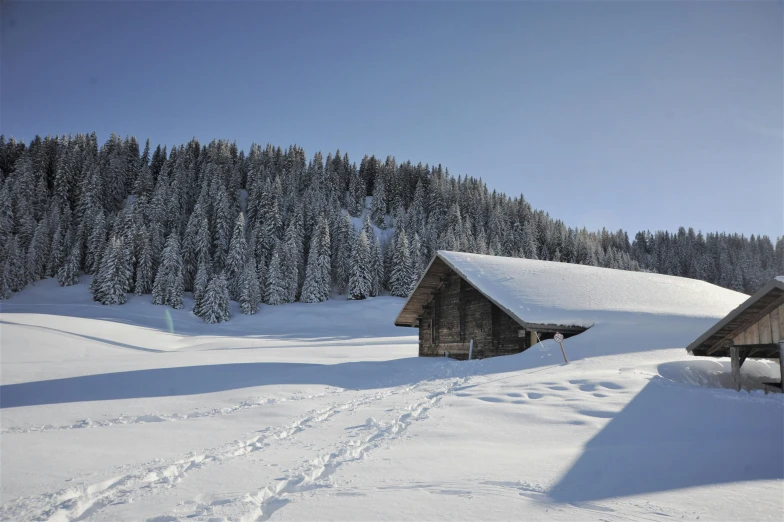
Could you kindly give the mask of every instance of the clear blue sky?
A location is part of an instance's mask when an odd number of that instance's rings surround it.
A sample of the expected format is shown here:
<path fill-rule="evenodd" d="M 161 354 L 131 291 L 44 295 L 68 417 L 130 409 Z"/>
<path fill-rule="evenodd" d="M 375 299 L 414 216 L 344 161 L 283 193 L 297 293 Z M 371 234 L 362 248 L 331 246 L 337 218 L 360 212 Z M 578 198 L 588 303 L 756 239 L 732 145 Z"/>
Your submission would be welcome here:
<path fill-rule="evenodd" d="M 246 150 L 251 142 L 302 145 L 307 152 L 344 150 L 358 161 L 365 153 L 445 166 L 453 173 L 482 177 L 490 187 L 511 194 L 524 193 L 531 203 L 574 226 L 675 230 L 681 225 L 712 231 L 784 235 L 784 103 L 783 2 L 366 3 L 74 2 L 55 3 L 2 3 L 0 133 L 29 141 L 35 135 L 97 131 L 102 142 L 112 132 L 168 144 L 228 137 Z"/>

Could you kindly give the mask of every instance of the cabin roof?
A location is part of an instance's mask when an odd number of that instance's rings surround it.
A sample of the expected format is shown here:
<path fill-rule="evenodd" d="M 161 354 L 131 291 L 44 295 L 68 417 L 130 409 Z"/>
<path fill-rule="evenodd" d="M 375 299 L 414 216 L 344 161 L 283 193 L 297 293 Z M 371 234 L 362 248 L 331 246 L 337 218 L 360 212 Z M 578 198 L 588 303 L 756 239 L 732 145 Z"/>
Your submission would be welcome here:
<path fill-rule="evenodd" d="M 718 318 L 744 300 L 746 295 L 730 291 L 705 282 L 684 278 L 657 274 L 610 269 L 565 263 L 442 251 L 438 251 L 409 297 L 394 324 L 400 326 L 416 326 L 424 307 L 440 287 L 443 277 L 454 271 L 522 326 L 540 330 L 557 329 L 565 331 L 582 331 L 606 317 L 607 313 L 646 313 Z"/>
<path fill-rule="evenodd" d="M 759 290 L 704 333 L 687 347 L 688 352 L 702 356 L 727 357 L 731 354 L 727 341 L 731 341 L 736 336 L 757 322 L 777 307 L 784 303 L 784 276 L 779 276 L 772 279 Z"/>

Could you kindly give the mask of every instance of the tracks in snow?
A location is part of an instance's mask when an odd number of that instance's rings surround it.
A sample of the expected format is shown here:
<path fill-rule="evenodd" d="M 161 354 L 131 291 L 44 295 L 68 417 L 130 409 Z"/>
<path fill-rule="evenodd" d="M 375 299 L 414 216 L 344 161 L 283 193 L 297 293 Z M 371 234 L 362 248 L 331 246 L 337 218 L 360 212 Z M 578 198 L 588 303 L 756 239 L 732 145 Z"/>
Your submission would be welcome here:
<path fill-rule="evenodd" d="M 121 414 L 117 417 L 101 420 L 84 419 L 68 425 L 18 426 L 0 429 L 0 434 L 12 434 L 91 428 L 100 428 L 128 424 L 137 424 L 159 422 L 182 421 L 233 414 L 244 410 L 287 402 L 313 399 L 327 395 L 326 393 L 307 395 L 296 395 L 286 398 L 264 398 L 248 399 L 222 408 L 200 409 L 195 409 L 185 413 L 164 414 L 158 413 L 153 413 L 138 415 L 131 415 Z"/>
<path fill-rule="evenodd" d="M 260 522 L 268 520 L 274 513 L 296 499 L 299 494 L 316 489 L 333 486 L 331 477 L 342 465 L 363 460 L 369 452 L 396 439 L 400 439 L 414 422 L 427 418 L 429 410 L 438 406 L 444 397 L 452 393 L 457 386 L 463 383 L 466 379 L 457 379 L 423 399 L 408 405 L 403 413 L 396 416 L 388 422 L 378 422 L 371 418 L 366 422 L 370 432 L 360 436 L 350 438 L 347 442 L 340 444 L 332 451 L 305 462 L 304 470 L 278 480 L 260 489 L 217 504 L 199 504 L 194 511 L 184 516 L 179 513 L 171 517 L 163 517 L 160 519 L 177 520 L 181 517 L 190 520 L 240 520 L 246 522 Z"/>
<path fill-rule="evenodd" d="M 61 522 L 84 520 L 110 506 L 133 502 L 135 498 L 149 496 L 173 487 L 189 474 L 219 462 L 224 462 L 257 452 L 281 441 L 287 440 L 306 430 L 318 425 L 343 412 L 379 401 L 390 396 L 409 392 L 421 386 L 424 382 L 403 386 L 366 395 L 352 400 L 313 411 L 306 416 L 282 427 L 265 429 L 261 434 L 245 440 L 238 440 L 172 461 L 158 460 L 141 465 L 123 467 L 116 477 L 89 485 L 82 485 L 34 497 L 23 497 L 8 502 L 0 507 L 0 520 L 47 520 Z M 336 467 L 347 461 L 361 459 L 365 453 L 388 439 L 395 438 L 454 387 L 454 382 L 444 390 L 412 405 L 408 411 L 387 425 L 377 425 L 370 436 L 355 440 L 339 451 L 311 461 L 310 473 L 276 483 L 261 491 L 246 495 L 247 501 L 256 506 L 257 519 L 273 512 L 272 507 L 278 503 L 281 508 L 286 495 L 323 480 L 333 473 Z"/>

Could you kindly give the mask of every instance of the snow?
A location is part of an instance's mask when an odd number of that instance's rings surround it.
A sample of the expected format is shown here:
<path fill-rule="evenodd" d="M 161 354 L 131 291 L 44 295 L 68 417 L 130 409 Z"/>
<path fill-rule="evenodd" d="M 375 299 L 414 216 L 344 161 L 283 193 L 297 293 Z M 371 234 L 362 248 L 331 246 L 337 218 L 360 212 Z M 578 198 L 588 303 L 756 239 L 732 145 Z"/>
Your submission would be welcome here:
<path fill-rule="evenodd" d="M 730 390 L 729 361 L 690 357 L 682 347 L 744 299 L 741 295 L 658 275 L 677 282 L 649 284 L 640 295 L 669 289 L 695 308 L 651 294 L 649 308 L 616 294 L 593 298 L 591 277 L 580 279 L 574 302 L 529 286 L 528 306 L 542 313 L 594 321 L 593 328 L 563 342 L 572 362 L 563 365 L 558 345 L 549 340 L 519 355 L 467 362 L 417 357 L 416 331 L 391 325 L 404 300 L 392 297 L 262 307 L 256 316 L 242 316 L 234 302 L 231 322 L 208 326 L 187 311 L 194 303 L 187 293 L 183 311 L 150 304 L 150 296 L 131 296 L 124 306 L 100 306 L 89 299 L 89 277 L 72 287 L 59 288 L 54 280 L 42 281 L 0 304 L 0 520 L 486 520 L 490 519 L 617 520 L 780 520 L 784 502 L 784 395 L 763 395 L 757 382 L 778 379 L 777 361 L 747 360 L 742 369 L 746 392 Z M 560 289 L 558 276 L 544 271 L 528 277 L 531 264 L 517 275 Z M 618 290 L 635 286 L 624 272 L 616 277 L 608 277 Z M 483 270 L 488 285 L 496 284 L 490 269 Z M 710 304 L 688 295 L 699 290 Z"/>
<path fill-rule="evenodd" d="M 627 271 L 555 262 L 440 251 L 439 256 L 480 291 L 525 322 L 543 324 L 571 325 L 588 327 L 607 320 L 607 313 L 618 314 L 640 313 L 692 317 L 721 317 L 749 297 L 702 281 L 679 277 L 648 273 Z"/>

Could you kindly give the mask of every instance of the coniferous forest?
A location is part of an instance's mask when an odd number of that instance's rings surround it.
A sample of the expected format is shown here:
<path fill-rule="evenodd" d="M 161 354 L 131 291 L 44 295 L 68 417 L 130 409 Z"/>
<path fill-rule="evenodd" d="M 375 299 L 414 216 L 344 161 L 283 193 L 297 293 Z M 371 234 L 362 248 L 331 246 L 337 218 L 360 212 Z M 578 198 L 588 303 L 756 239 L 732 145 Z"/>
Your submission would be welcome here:
<path fill-rule="evenodd" d="M 231 319 L 230 300 L 237 301 L 243 314 L 256 314 L 260 303 L 320 302 L 341 295 L 353 300 L 385 294 L 407 296 L 437 249 L 575 263 L 628 270 L 643 270 L 699 279 L 750 294 L 772 277 L 784 273 L 784 237 L 774 243 L 766 236 L 698 232 L 682 227 L 677 231 L 637 232 L 631 239 L 627 232 L 571 228 L 530 205 L 522 196 L 512 197 L 489 190 L 480 178 L 452 176 L 443 168 L 366 156 L 358 162 L 339 151 L 307 157 L 303 148 L 252 145 L 247 154 L 225 140 L 203 145 L 196 140 L 169 150 L 113 135 L 102 145 L 95 134 L 33 139 L 29 145 L 0 136 L 0 298 L 4 299 L 43 278 L 56 277 L 61 287 L 76 284 L 83 273 L 92 275 L 89 290 L 96 301 L 105 304 L 125 304 L 128 293 L 151 294 L 152 303 L 182 309 L 184 292 L 193 292 L 195 314 L 211 324 Z"/>

